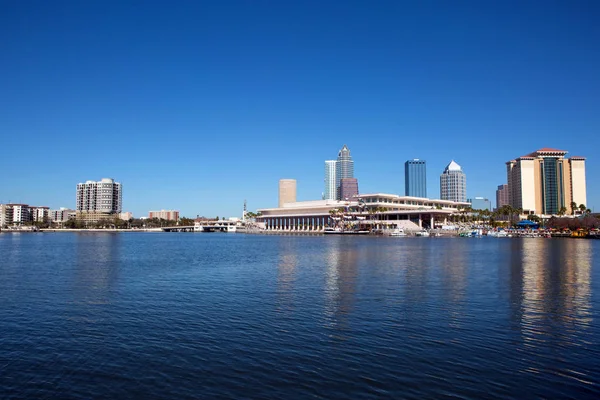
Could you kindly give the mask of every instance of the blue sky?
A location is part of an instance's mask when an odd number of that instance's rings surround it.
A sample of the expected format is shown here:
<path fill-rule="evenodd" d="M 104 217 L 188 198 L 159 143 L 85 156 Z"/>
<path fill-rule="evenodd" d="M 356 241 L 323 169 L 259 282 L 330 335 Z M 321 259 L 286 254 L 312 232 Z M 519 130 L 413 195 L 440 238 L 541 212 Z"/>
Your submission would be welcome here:
<path fill-rule="evenodd" d="M 439 197 L 439 173 L 454 158 L 466 172 L 468 197 L 485 196 L 495 201 L 495 188 L 506 181 L 505 162 L 543 147 L 559 148 L 587 158 L 588 206 L 600 212 L 600 190 L 595 182 L 600 170 L 597 154 L 600 126 L 600 5 L 593 1 L 556 2 L 402 1 L 188 1 L 162 2 L 142 1 L 3 1 L 0 16 L 0 133 L 2 141 L 0 201 L 74 208 L 76 183 L 110 176 L 124 185 L 124 209 L 139 217 L 154 209 L 179 209 L 184 216 L 239 216 L 245 198 L 250 210 L 276 206 L 278 179 L 297 178 L 299 200 L 319 199 L 323 189 L 323 160 L 335 158 L 344 142 L 351 149 L 361 193 L 404 193 L 404 160 L 427 159 L 429 197 Z"/>

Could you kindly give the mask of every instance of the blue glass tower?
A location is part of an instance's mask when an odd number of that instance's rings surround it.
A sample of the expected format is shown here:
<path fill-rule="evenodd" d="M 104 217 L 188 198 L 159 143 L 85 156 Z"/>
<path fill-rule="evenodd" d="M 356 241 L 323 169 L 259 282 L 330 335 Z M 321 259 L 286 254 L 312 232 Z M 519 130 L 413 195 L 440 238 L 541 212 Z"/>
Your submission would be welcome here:
<path fill-rule="evenodd" d="M 405 196 L 421 197 L 425 198 L 427 197 L 426 168 L 426 164 L 425 160 L 413 159 L 415 160 L 409 160 L 405 162 Z"/>

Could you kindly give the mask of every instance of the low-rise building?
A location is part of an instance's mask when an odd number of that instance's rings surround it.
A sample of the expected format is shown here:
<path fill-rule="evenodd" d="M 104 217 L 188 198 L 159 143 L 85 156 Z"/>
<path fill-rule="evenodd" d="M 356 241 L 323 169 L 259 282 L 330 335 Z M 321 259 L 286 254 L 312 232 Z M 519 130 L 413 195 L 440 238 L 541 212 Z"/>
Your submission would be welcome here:
<path fill-rule="evenodd" d="M 67 221 L 76 217 L 76 210 L 65 208 L 61 208 L 57 210 L 49 210 L 49 220 L 53 223 L 61 224 Z"/>
<path fill-rule="evenodd" d="M 153 218 L 162 219 L 170 221 L 178 221 L 179 219 L 179 211 L 173 210 L 162 210 L 158 211 L 149 211 L 149 216 L 147 217 L 151 219 Z"/>
<path fill-rule="evenodd" d="M 121 220 L 128 221 L 134 218 L 132 212 L 121 212 L 119 215 L 119 217 Z"/>
<path fill-rule="evenodd" d="M 482 197 L 474 197 L 476 198 L 466 200 L 471 204 L 471 208 L 474 210 L 487 210 L 491 211 L 492 209 L 491 201 L 489 199 Z"/>

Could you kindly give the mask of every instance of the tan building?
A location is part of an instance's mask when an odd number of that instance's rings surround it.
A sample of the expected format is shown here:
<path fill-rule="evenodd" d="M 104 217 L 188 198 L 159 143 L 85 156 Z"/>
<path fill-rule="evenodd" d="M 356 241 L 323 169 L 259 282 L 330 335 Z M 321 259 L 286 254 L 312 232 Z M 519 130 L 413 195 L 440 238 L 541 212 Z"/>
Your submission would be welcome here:
<path fill-rule="evenodd" d="M 525 214 L 553 215 L 558 214 L 563 207 L 567 213 L 571 213 L 571 203 L 575 202 L 578 206 L 586 203 L 585 158 L 581 157 L 564 158 L 568 151 L 548 148 L 542 148 L 532 153 L 507 162 L 507 171 L 509 198 L 509 204 L 513 207 L 522 209 Z"/>
<path fill-rule="evenodd" d="M 150 219 L 154 218 L 167 220 L 170 221 L 178 221 L 179 219 L 179 211 L 171 210 L 162 210 L 158 211 L 150 211 L 149 213 L 149 217 Z"/>
<path fill-rule="evenodd" d="M 295 179 L 281 179 L 279 182 L 279 207 L 281 208 L 286 203 L 295 203 L 297 195 L 297 185 Z"/>

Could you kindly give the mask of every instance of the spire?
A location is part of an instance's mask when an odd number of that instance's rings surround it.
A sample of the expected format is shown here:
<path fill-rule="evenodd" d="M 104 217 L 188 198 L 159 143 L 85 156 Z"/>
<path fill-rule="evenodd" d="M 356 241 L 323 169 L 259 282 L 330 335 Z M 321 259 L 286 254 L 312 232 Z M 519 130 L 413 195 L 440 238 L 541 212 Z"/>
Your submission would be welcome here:
<path fill-rule="evenodd" d="M 462 171 L 462 169 L 459 164 L 457 164 L 453 159 L 446 167 L 444 171 L 444 173 L 450 172 L 453 171 Z"/>

